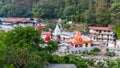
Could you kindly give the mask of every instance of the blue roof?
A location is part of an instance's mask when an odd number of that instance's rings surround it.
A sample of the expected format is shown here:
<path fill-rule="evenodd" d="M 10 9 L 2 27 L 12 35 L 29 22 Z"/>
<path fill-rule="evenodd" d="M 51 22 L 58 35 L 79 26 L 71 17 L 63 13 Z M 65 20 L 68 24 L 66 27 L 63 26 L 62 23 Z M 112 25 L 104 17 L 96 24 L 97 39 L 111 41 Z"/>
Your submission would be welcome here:
<path fill-rule="evenodd" d="M 75 33 L 73 32 L 61 32 L 61 35 L 65 35 L 70 37 L 74 37 Z"/>

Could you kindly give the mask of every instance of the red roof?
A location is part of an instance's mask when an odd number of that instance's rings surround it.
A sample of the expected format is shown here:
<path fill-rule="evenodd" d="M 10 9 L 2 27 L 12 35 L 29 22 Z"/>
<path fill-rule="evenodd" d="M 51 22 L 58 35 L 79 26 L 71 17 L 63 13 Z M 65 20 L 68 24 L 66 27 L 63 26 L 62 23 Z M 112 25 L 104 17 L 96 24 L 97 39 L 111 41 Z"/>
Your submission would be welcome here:
<path fill-rule="evenodd" d="M 52 33 L 50 32 L 46 32 L 44 31 L 40 34 L 43 35 L 50 35 Z"/>
<path fill-rule="evenodd" d="M 42 29 L 46 27 L 42 26 L 37 26 L 34 28 L 38 29 Z"/>
<path fill-rule="evenodd" d="M 99 27 L 91 26 L 93 27 L 89 27 L 89 29 L 96 30 L 104 30 L 113 31 L 113 29 L 109 27 Z"/>
<path fill-rule="evenodd" d="M 49 35 L 46 35 L 45 40 L 46 41 L 50 41 L 51 39 Z"/>
<path fill-rule="evenodd" d="M 24 22 L 22 23 L 28 22 L 26 23 L 32 22 L 32 21 L 25 18 L 7 18 L 3 21 L 8 22 L 16 23 L 19 22 Z"/>

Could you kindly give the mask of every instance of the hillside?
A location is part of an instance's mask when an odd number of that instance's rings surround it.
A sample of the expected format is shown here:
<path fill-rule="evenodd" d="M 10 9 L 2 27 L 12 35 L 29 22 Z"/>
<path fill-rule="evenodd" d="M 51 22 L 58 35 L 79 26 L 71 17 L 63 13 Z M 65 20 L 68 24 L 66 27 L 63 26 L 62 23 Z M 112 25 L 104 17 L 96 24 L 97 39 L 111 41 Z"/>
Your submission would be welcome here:
<path fill-rule="evenodd" d="M 0 0 L 0 9 L 1 7 L 0 13 L 0 17 L 38 17 L 45 19 L 54 19 L 59 18 L 66 19 L 66 21 L 68 21 L 70 20 L 76 23 L 87 23 L 89 25 L 104 26 L 108 26 L 109 23 L 118 23 L 120 22 L 119 18 L 120 18 L 119 14 L 120 12 L 120 1 L 118 0 L 87 0 L 21 0 Z"/>

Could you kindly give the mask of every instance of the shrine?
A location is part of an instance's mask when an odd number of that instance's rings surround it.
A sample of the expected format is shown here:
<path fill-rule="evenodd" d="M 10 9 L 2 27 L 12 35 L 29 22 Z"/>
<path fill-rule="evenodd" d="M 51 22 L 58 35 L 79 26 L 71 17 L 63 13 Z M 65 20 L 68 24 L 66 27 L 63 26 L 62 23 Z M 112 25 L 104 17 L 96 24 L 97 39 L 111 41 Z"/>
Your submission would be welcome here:
<path fill-rule="evenodd" d="M 74 48 L 79 47 L 91 47 L 91 41 L 89 37 L 85 36 L 81 36 L 80 32 L 78 31 L 76 31 L 75 37 L 71 40 L 73 47 L 76 47 Z"/>

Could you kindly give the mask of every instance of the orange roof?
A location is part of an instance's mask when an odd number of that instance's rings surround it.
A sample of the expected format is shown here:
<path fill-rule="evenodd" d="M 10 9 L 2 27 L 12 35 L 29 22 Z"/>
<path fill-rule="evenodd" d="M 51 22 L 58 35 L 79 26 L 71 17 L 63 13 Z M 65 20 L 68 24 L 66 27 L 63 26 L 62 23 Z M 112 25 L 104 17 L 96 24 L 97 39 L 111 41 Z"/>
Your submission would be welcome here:
<path fill-rule="evenodd" d="M 27 23 L 32 21 L 30 20 L 25 19 L 27 18 L 7 18 L 3 21 L 15 23 L 19 22 L 23 22 L 23 23 L 27 22 Z"/>
<path fill-rule="evenodd" d="M 81 36 L 79 31 L 77 31 L 75 35 L 75 39 L 76 43 L 82 43 L 83 41 L 82 37 Z"/>
<path fill-rule="evenodd" d="M 96 30 L 106 30 L 113 31 L 113 29 L 109 27 L 100 27 L 92 26 L 90 27 L 89 28 L 89 29 Z"/>
<path fill-rule="evenodd" d="M 92 41 L 90 40 L 84 40 L 80 34 L 80 32 L 78 31 L 76 31 L 75 38 L 73 39 L 73 43 L 76 44 L 89 43 Z"/>
<path fill-rule="evenodd" d="M 50 35 L 52 33 L 50 32 L 46 32 L 44 31 L 40 34 L 43 35 Z"/>

